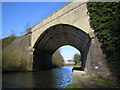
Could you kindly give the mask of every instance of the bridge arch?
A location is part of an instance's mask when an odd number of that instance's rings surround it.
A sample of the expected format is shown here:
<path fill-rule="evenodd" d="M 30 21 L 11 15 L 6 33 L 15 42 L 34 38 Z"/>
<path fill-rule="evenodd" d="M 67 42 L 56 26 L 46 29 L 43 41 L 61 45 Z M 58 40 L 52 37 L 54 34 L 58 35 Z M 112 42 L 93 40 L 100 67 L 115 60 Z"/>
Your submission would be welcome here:
<path fill-rule="evenodd" d="M 83 58 L 82 63 L 82 69 L 84 70 L 87 58 L 89 54 L 88 53 L 90 48 L 91 42 L 90 36 L 82 30 L 76 27 L 66 24 L 58 24 L 56 25 L 55 25 L 49 28 L 42 33 L 37 40 L 34 46 L 33 61 L 33 69 L 36 70 L 46 69 L 50 69 L 52 65 L 52 54 L 60 47 L 64 45 L 70 45 L 76 48 L 80 51 Z"/>

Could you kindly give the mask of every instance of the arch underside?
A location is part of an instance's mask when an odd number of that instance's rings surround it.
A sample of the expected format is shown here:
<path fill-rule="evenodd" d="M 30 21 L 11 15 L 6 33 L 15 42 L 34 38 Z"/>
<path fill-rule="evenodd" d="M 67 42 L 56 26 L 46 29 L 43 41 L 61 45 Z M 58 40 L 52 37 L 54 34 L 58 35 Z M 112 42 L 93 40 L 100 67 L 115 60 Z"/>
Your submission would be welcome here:
<path fill-rule="evenodd" d="M 64 24 L 58 24 L 60 25 L 56 25 L 49 28 L 41 35 L 40 36 L 36 42 L 34 46 L 35 50 L 34 53 L 34 67 L 33 67 L 34 69 L 37 68 L 39 69 L 43 67 L 43 68 L 48 66 L 51 67 L 48 65 L 52 64 L 52 62 L 51 58 L 53 53 L 60 47 L 64 45 L 69 45 L 73 46 L 78 49 L 81 53 L 83 57 L 83 64 L 86 64 L 85 63 L 85 59 L 86 59 L 89 48 L 90 43 L 90 39 L 89 35 L 84 32 L 81 30 L 73 26 L 68 25 Z M 42 67 L 40 67 L 40 62 L 42 65 Z M 84 68 L 85 65 L 84 65 L 83 65 Z"/>

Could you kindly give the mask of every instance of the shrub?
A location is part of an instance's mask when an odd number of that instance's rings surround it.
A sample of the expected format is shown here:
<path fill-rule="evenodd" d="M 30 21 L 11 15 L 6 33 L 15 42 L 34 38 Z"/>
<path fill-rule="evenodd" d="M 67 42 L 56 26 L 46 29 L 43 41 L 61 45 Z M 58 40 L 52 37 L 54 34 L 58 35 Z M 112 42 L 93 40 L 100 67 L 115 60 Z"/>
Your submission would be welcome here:
<path fill-rule="evenodd" d="M 17 48 L 18 49 L 14 48 L 15 46 L 11 44 L 9 44 L 9 45 L 3 48 L 2 57 L 2 67 L 3 71 L 24 71 L 28 70 L 28 64 L 29 66 L 28 62 L 28 58 L 27 55 L 22 52 L 22 51 Z"/>
<path fill-rule="evenodd" d="M 61 55 L 59 50 L 56 50 L 54 54 L 53 55 L 52 60 L 53 66 L 58 67 L 62 66 L 63 64 L 63 59 L 62 55 Z"/>

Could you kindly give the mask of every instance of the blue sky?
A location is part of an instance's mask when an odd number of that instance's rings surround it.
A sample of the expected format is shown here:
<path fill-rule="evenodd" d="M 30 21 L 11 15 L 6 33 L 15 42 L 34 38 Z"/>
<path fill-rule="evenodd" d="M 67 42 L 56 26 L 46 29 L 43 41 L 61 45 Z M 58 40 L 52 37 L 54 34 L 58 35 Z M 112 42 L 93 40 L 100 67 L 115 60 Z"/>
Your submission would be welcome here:
<path fill-rule="evenodd" d="M 14 30 L 15 34 L 17 35 L 21 35 L 21 32 L 24 32 L 26 28 L 26 26 L 29 27 L 31 27 L 39 22 L 44 19 L 51 14 L 66 4 L 68 3 L 66 2 L 3 2 L 2 5 L 2 20 L 3 18 L 2 22 L 3 26 L 2 24 L 3 29 L 2 32 L 3 32 L 2 36 L 3 38 L 8 36 L 9 29 L 10 30 Z"/>
<path fill-rule="evenodd" d="M 54 12 L 62 7 L 68 3 L 69 2 L 2 2 L 2 38 L 8 37 L 8 33 L 10 30 L 14 30 L 15 34 L 15 35 L 19 36 L 24 32 L 27 27 L 31 27 L 41 21 Z M 73 57 L 75 53 L 79 53 L 75 48 L 68 46 L 64 46 L 60 48 L 60 50 L 64 58 L 67 60 L 73 59 Z"/>
<path fill-rule="evenodd" d="M 64 60 L 73 60 L 74 56 L 74 54 L 80 54 L 80 52 L 75 48 L 69 45 L 66 45 L 59 48 L 59 49 L 61 53 L 62 57 L 63 55 L 64 57 L 63 56 Z"/>

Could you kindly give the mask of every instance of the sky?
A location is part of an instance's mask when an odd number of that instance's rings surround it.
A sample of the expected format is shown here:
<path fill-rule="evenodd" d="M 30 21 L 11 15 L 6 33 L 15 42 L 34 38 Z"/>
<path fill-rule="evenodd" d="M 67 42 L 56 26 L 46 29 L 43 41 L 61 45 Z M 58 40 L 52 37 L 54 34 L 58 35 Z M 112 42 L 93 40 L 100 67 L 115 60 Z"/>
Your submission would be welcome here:
<path fill-rule="evenodd" d="M 27 27 L 31 27 L 41 21 L 54 12 L 69 2 L 3 2 L 2 5 L 2 28 L 3 26 L 2 32 L 2 36 L 3 38 L 8 36 L 8 34 L 10 30 L 14 30 L 14 33 L 18 36 L 22 34 L 22 32 L 24 32 L 26 28 Z"/>
<path fill-rule="evenodd" d="M 23 35 L 27 27 L 28 28 L 29 28 L 35 25 L 39 22 L 46 18 L 47 17 L 51 14 L 59 9 L 68 3 L 69 2 L 2 2 L 2 38 L 8 37 L 8 35 L 10 31 L 14 31 L 15 35 L 18 36 Z M 65 60 L 72 60 L 75 53 L 79 53 L 79 51 L 77 51 L 74 47 L 68 46 L 64 46 L 60 48 L 61 53 Z"/>
<path fill-rule="evenodd" d="M 62 57 L 63 55 L 64 57 L 63 56 L 64 60 L 73 60 L 74 58 L 75 53 L 76 54 L 80 54 L 80 53 L 75 47 L 68 45 L 66 45 L 59 48 L 59 49 L 61 53 Z"/>

